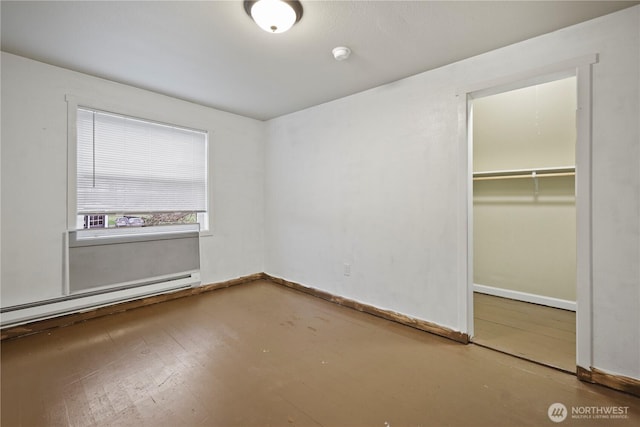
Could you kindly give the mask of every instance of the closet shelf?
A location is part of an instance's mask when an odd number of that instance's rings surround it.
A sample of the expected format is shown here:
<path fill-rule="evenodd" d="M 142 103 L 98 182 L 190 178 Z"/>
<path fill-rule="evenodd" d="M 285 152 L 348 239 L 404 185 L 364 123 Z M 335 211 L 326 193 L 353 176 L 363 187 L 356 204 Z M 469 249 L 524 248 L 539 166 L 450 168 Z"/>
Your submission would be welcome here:
<path fill-rule="evenodd" d="M 575 166 L 568 166 L 564 167 L 545 168 L 525 169 L 503 170 L 475 172 L 473 174 L 473 180 L 486 180 L 509 179 L 534 178 L 550 177 L 571 176 L 575 176 Z"/>

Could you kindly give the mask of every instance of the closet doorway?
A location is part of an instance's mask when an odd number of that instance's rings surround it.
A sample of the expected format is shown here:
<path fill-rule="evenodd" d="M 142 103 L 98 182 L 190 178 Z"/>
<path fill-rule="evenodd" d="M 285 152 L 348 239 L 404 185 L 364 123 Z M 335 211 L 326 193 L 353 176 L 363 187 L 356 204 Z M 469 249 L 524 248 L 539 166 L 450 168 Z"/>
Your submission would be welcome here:
<path fill-rule="evenodd" d="M 576 76 L 473 99 L 471 127 L 473 166 L 473 280 L 474 343 L 570 372 L 576 369 L 576 204 L 575 193 L 576 135 Z"/>

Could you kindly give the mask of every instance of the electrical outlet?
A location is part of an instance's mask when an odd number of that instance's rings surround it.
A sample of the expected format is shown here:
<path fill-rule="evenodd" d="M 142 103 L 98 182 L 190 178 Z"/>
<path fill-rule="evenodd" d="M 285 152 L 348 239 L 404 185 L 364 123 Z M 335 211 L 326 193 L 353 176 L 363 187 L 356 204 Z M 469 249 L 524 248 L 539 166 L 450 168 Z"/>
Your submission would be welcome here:
<path fill-rule="evenodd" d="M 344 269 L 343 271 L 345 276 L 350 276 L 351 272 L 351 265 L 347 263 L 344 264 Z"/>

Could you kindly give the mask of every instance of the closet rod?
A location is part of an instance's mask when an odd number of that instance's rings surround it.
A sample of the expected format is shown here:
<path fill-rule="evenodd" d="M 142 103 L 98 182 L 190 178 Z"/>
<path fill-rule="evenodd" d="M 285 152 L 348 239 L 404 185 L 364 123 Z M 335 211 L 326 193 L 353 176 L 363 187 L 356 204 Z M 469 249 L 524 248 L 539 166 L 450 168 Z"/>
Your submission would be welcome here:
<path fill-rule="evenodd" d="M 576 172 L 567 172 L 563 173 L 558 173 L 536 174 L 535 176 L 532 174 L 508 175 L 500 176 L 484 176 L 474 177 L 473 180 L 476 181 L 489 180 L 510 179 L 533 178 L 553 177 L 570 176 L 574 176 Z"/>
<path fill-rule="evenodd" d="M 473 179 L 478 180 L 514 179 L 548 177 L 573 176 L 575 175 L 575 167 L 570 167 L 548 168 L 530 169 L 508 170 L 495 171 L 477 172 L 473 174 Z"/>

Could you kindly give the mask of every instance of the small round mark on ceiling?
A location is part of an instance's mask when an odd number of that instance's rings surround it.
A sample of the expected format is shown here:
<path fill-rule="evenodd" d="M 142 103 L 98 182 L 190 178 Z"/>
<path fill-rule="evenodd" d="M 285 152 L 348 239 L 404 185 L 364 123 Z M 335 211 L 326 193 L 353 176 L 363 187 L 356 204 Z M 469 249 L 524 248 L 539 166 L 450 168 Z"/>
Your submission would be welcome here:
<path fill-rule="evenodd" d="M 334 57 L 337 61 L 342 61 L 348 59 L 351 53 L 351 52 L 350 48 L 344 46 L 340 46 L 333 49 L 332 53 Z"/>

